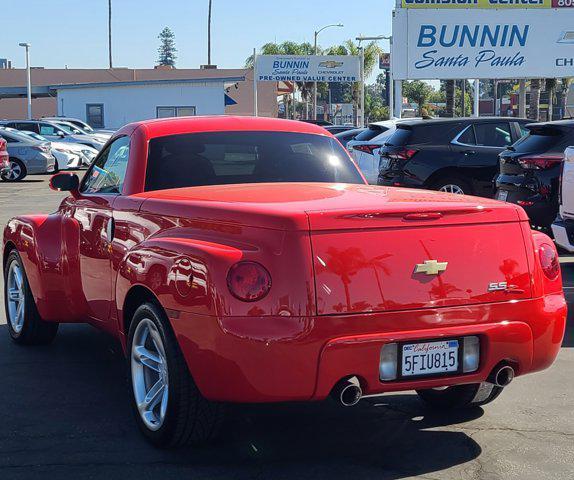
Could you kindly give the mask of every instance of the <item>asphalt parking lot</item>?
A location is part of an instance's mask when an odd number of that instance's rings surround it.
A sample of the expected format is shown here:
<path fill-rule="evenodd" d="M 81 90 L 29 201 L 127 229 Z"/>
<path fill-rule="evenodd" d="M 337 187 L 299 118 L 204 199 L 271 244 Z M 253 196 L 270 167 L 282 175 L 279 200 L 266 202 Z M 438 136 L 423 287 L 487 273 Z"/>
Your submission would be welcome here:
<path fill-rule="evenodd" d="M 0 312 L 0 479 L 62 478 L 151 479 L 191 478 L 196 479 L 329 479 L 366 478 L 378 480 L 412 478 L 439 479 L 573 479 L 574 473 L 574 328 L 570 314 L 568 331 L 558 360 L 549 371 L 517 379 L 492 405 L 463 413 L 436 413 L 425 409 L 413 392 L 362 401 L 356 408 L 343 409 L 331 403 L 233 407 L 220 442 L 209 448 L 171 452 L 157 450 L 147 445 L 137 431 L 129 406 L 122 354 L 114 340 L 88 326 L 63 326 L 54 344 L 44 348 L 21 348 L 9 342 L 3 307 Z M 63 195 L 49 191 L 46 176 L 33 176 L 18 184 L 0 183 L 0 226 L 14 215 L 54 211 Z M 574 302 L 574 258 L 562 257 L 566 296 Z"/>

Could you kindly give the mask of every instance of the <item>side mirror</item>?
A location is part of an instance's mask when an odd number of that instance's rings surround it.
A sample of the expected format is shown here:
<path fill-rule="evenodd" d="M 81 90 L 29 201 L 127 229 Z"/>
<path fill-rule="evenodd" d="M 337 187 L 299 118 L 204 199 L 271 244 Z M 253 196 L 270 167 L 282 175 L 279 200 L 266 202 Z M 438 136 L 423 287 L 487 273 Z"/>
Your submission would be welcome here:
<path fill-rule="evenodd" d="M 61 138 L 63 138 L 67 135 L 64 132 L 60 131 L 58 133 L 57 131 L 57 136 Z"/>
<path fill-rule="evenodd" d="M 59 191 L 68 191 L 73 194 L 78 192 L 80 182 L 78 176 L 73 173 L 60 173 L 51 177 L 49 185 L 52 190 Z"/>

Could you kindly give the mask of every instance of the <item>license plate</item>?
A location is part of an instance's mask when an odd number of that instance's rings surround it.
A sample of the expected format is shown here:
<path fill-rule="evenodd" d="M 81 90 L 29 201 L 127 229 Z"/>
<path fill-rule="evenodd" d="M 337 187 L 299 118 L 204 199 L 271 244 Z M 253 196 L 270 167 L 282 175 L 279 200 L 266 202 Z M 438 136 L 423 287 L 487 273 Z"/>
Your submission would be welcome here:
<path fill-rule="evenodd" d="M 379 168 L 380 170 L 384 170 L 388 169 L 390 163 L 390 159 L 389 158 L 381 157 L 379 163 Z"/>
<path fill-rule="evenodd" d="M 508 191 L 504 190 L 500 190 L 498 193 L 498 200 L 506 202 L 507 200 L 508 195 Z"/>
<path fill-rule="evenodd" d="M 401 371 L 403 377 L 416 376 L 433 375 L 453 372 L 457 372 L 459 368 L 459 340 L 447 340 L 445 341 L 429 342 L 410 344 L 404 344 L 402 347 L 402 362 Z"/>

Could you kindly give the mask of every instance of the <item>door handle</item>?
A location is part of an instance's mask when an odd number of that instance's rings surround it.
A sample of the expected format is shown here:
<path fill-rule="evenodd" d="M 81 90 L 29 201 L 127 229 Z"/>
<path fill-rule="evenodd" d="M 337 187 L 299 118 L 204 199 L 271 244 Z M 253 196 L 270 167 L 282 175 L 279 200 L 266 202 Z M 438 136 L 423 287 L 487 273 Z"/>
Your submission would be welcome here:
<path fill-rule="evenodd" d="M 463 153 L 465 156 L 474 155 L 476 154 L 476 151 L 472 150 L 465 150 L 467 151 L 463 151 Z"/>
<path fill-rule="evenodd" d="M 115 231 L 115 225 L 114 218 L 110 217 L 107 224 L 106 230 L 106 234 L 108 242 L 112 242 L 114 237 Z"/>

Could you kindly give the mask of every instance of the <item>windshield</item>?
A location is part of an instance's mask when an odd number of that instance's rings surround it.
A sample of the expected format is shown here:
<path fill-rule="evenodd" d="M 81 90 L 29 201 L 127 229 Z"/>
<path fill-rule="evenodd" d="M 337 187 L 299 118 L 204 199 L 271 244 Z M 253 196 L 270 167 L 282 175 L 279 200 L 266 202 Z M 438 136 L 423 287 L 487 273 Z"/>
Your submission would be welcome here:
<path fill-rule="evenodd" d="M 80 129 L 80 128 L 68 123 L 62 123 L 58 122 L 57 125 L 65 131 L 66 133 L 71 134 L 86 134 L 86 132 Z"/>
<path fill-rule="evenodd" d="M 195 186 L 231 184 L 277 182 L 317 182 L 362 184 L 364 181 L 355 166 L 339 143 L 334 138 L 318 135 L 282 132 L 216 132 L 176 135 L 151 139 L 149 146 L 149 152 L 146 173 L 146 191 Z"/>

